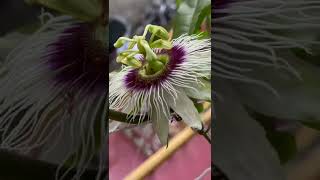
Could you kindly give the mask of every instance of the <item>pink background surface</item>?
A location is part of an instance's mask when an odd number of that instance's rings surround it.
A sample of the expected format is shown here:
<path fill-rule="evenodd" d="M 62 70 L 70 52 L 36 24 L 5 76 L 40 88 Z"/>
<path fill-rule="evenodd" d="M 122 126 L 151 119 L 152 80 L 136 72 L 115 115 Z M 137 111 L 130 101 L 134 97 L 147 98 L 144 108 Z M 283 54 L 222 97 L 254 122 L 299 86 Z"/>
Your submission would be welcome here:
<path fill-rule="evenodd" d="M 199 136 L 195 136 L 179 150 L 168 160 L 155 170 L 155 172 L 145 179 L 152 180 L 193 180 L 197 177 L 206 169 L 211 166 L 211 146 L 203 137 Z M 147 157 L 142 151 L 138 149 L 134 143 L 128 138 L 120 132 L 109 134 L 109 180 L 121 180 L 134 169 L 140 165 Z M 209 172 L 202 180 L 207 180 L 211 179 L 211 175 Z"/>

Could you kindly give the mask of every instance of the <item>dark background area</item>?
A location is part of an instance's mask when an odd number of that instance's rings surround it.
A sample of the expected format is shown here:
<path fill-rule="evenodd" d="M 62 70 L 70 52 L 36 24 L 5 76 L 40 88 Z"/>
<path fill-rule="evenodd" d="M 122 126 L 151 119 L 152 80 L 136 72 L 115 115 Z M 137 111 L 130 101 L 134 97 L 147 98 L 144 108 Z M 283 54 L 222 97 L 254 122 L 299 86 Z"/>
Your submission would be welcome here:
<path fill-rule="evenodd" d="M 40 15 L 41 10 L 37 7 L 28 6 L 23 0 L 1 0 L 0 3 L 0 20 L 1 24 L 0 33 L 1 37 L 3 35 L 9 31 L 13 30 L 13 29 L 21 27 L 32 22 L 36 22 L 38 20 L 38 16 Z"/>

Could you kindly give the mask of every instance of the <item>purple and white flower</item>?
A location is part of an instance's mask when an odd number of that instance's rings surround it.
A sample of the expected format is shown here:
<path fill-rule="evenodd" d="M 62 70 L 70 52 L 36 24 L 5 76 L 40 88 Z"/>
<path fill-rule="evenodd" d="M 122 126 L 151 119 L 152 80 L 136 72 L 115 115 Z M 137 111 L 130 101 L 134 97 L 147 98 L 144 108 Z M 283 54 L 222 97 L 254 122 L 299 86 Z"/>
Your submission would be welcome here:
<path fill-rule="evenodd" d="M 203 82 L 211 78 L 211 43 L 209 39 L 199 40 L 197 36 L 190 36 L 184 35 L 172 41 L 172 48 L 168 49 L 152 49 L 157 56 L 168 56 L 168 61 L 162 69 L 154 74 L 148 75 L 142 73 L 143 68 L 133 68 L 130 66 L 124 66 L 121 71 L 113 75 L 109 83 L 109 108 L 115 110 L 121 111 L 129 114 L 129 119 L 139 116 L 141 120 L 146 117 L 150 119 L 157 134 L 162 144 L 166 144 L 168 139 L 169 124 L 170 118 L 170 109 L 179 115 L 188 126 L 197 129 L 202 129 L 202 124 L 199 114 L 191 98 L 200 99 L 211 100 L 210 93 L 211 89 Z M 143 65 L 147 62 L 142 55 L 137 57 Z"/>

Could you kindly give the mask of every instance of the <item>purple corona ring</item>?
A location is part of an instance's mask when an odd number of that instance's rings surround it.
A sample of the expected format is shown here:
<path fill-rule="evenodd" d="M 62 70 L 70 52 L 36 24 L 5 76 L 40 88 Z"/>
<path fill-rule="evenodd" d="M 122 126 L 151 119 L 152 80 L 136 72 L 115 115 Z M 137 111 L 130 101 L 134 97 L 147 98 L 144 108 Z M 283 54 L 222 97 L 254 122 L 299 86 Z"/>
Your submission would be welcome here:
<path fill-rule="evenodd" d="M 163 55 L 168 57 L 168 61 L 161 70 L 151 75 L 146 75 L 142 73 L 143 67 L 135 69 L 129 66 L 124 67 L 121 71 L 110 76 L 109 89 L 109 108 L 127 113 L 132 117 L 139 115 L 139 118 L 148 117 L 152 120 L 153 126 L 162 144 L 166 144 L 168 139 L 168 126 L 170 119 L 170 111 L 172 110 L 176 113 L 191 127 L 200 130 L 202 126 L 200 117 L 191 99 L 191 98 L 207 100 L 211 101 L 211 90 L 206 81 L 211 78 L 211 42 L 209 39 L 199 40 L 197 36 L 188 36 L 184 35 L 172 41 L 172 48 L 168 50 L 158 49 L 153 50 L 158 56 Z M 140 60 L 142 64 L 147 63 L 143 56 Z"/>
<path fill-rule="evenodd" d="M 47 53 L 48 64 L 51 70 L 57 72 L 55 76 L 54 81 L 59 84 L 63 83 L 65 84 L 69 84 L 76 88 L 80 88 L 85 86 L 88 88 L 87 92 L 91 93 L 96 90 L 105 91 L 106 89 L 106 72 L 108 71 L 107 50 L 100 41 L 94 39 L 94 27 L 88 24 L 82 23 L 76 23 L 71 26 L 63 31 L 56 41 L 48 46 L 48 55 Z"/>
<path fill-rule="evenodd" d="M 186 53 L 183 48 L 184 47 L 175 46 L 170 50 L 155 50 L 156 54 L 159 55 L 168 55 L 169 57 L 169 61 L 168 63 L 162 72 L 157 76 L 149 78 L 144 78 L 140 75 L 139 74 L 139 70 L 135 69 L 129 71 L 125 79 L 125 84 L 128 89 L 135 90 L 139 91 L 148 89 L 152 87 L 156 87 L 160 85 L 162 81 L 166 81 L 172 74 L 184 61 L 186 57 Z M 145 62 L 145 61 L 142 56 L 141 62 Z"/>

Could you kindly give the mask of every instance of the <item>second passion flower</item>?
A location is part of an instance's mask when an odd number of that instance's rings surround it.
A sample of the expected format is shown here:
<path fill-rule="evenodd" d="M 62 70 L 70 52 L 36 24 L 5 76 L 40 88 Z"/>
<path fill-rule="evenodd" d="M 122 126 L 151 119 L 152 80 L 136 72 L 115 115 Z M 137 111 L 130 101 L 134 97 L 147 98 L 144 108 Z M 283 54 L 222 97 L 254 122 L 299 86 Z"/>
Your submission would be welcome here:
<path fill-rule="evenodd" d="M 110 109 L 120 111 L 128 114 L 130 119 L 138 116 L 142 119 L 147 118 L 152 121 L 153 127 L 157 134 L 162 144 L 167 144 L 170 118 L 170 111 L 173 111 L 181 117 L 188 126 L 200 130 L 202 127 L 201 119 L 192 99 L 210 100 L 210 85 L 206 86 L 207 82 L 211 77 L 211 43 L 210 39 L 201 39 L 197 36 L 192 36 L 184 35 L 172 40 L 169 39 L 169 33 L 162 27 L 152 25 L 148 25 L 142 36 L 134 36 L 133 39 L 125 38 L 121 38 L 114 44 L 118 48 L 123 46 L 125 41 L 129 42 L 128 50 L 121 52 L 118 56 L 117 61 L 125 65 L 120 72 L 116 73 L 111 79 L 109 83 L 109 97 Z M 148 42 L 146 39 L 147 31 L 152 34 Z"/>

